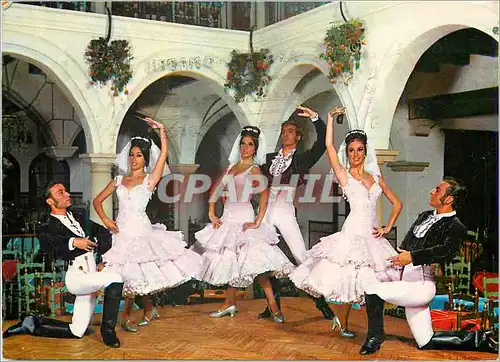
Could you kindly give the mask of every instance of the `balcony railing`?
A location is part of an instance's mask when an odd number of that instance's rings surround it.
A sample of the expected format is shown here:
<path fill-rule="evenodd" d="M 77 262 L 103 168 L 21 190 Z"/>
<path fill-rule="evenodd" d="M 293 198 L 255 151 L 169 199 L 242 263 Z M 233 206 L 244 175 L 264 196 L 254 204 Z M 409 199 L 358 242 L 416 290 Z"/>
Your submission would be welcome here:
<path fill-rule="evenodd" d="M 86 1 L 38 1 L 24 2 L 23 0 L 22 4 L 35 5 L 45 7 L 55 8 L 69 10 L 88 12 L 92 12 L 92 2 Z"/>
<path fill-rule="evenodd" d="M 144 19 L 168 22 L 218 28 L 222 27 L 222 7 L 226 4 L 214 2 L 112 2 L 112 11 L 113 15 L 140 18 Z"/>
<path fill-rule="evenodd" d="M 318 7 L 330 3 L 328 2 L 264 2 L 265 6 L 265 26 L 270 25 L 275 23 L 281 21 L 308 11 Z"/>
<path fill-rule="evenodd" d="M 254 25 L 267 26 L 318 7 L 329 2 L 204 2 L 193 2 L 165 1 L 157 2 L 125 1 L 121 2 L 114 1 L 108 2 L 113 15 L 151 20 L 216 28 L 222 28 L 248 31 Z M 26 4 L 69 10 L 104 13 L 104 4 L 100 2 L 78 1 L 39 1 L 35 2 L 22 2 Z"/>

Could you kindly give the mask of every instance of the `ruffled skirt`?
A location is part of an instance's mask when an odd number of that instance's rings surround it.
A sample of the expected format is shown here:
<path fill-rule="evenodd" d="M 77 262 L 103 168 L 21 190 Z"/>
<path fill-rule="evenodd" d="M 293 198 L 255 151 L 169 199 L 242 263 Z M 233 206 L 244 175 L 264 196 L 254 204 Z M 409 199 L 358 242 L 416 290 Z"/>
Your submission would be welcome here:
<path fill-rule="evenodd" d="M 279 239 L 273 225 L 262 223 L 258 229 L 249 229 L 243 232 L 242 227 L 246 219 L 252 221 L 252 217 L 246 217 L 246 212 L 238 219 L 238 211 L 233 204 L 233 209 L 226 210 L 225 215 L 230 211 L 232 218 L 222 218 L 222 224 L 217 230 L 210 224 L 196 233 L 197 247 L 202 249 L 202 266 L 196 278 L 215 286 L 228 284 L 234 287 L 248 287 L 258 275 L 268 272 L 279 278 L 287 275 L 295 268 L 277 245 Z"/>
<path fill-rule="evenodd" d="M 362 235 L 342 231 L 323 238 L 309 251 L 303 263 L 290 274 L 290 278 L 297 287 L 316 297 L 324 296 L 327 301 L 364 304 L 364 297 L 365 285 L 379 281 L 393 281 L 400 280 L 401 269 L 392 266 L 386 258 L 398 254 L 385 238 L 374 238 L 370 234 Z"/>
<path fill-rule="evenodd" d="M 124 281 L 123 295 L 147 295 L 180 285 L 188 281 L 198 274 L 201 266 L 201 256 L 187 248 L 181 231 L 168 231 L 163 224 L 147 225 L 132 225 L 126 229 L 120 228 L 120 233 L 113 235 L 113 247 L 103 255 L 103 260 L 106 264 L 106 271 L 111 271 L 119 273 Z M 135 230 L 129 230 L 132 226 Z"/>

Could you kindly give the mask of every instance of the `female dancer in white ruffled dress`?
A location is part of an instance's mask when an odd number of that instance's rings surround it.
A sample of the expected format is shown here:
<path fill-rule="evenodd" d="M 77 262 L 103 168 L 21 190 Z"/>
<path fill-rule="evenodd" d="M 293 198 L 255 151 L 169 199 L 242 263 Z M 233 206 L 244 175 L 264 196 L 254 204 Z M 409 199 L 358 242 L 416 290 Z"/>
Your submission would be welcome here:
<path fill-rule="evenodd" d="M 261 175 L 259 167 L 254 163 L 261 164 L 265 162 L 265 147 L 258 127 L 249 126 L 244 128 L 235 143 L 229 159 L 230 165 L 221 179 L 211 193 L 209 204 L 209 218 L 211 223 L 195 234 L 197 242 L 203 249 L 203 265 L 197 278 L 213 285 L 228 285 L 225 302 L 219 310 L 210 314 L 211 317 L 234 316 L 238 310 L 236 306 L 236 288 L 246 288 L 257 278 L 267 296 L 274 321 L 283 324 L 284 318 L 274 298 L 268 275 L 269 271 L 278 276 L 287 275 L 294 267 L 276 244 L 280 241 L 272 224 L 261 223 L 267 208 L 267 190 L 262 191 L 259 204 L 259 211 L 256 218 L 250 199 L 251 195 L 245 196 L 252 186 L 250 175 L 256 176 Z M 223 216 L 219 219 L 215 214 L 215 207 L 220 191 L 225 185 L 229 190 L 225 200 Z"/>
<path fill-rule="evenodd" d="M 345 112 L 343 108 L 335 108 L 328 116 L 326 139 L 326 147 L 332 169 L 350 205 L 351 210 L 342 227 L 341 231 L 323 238 L 309 251 L 305 261 L 289 276 L 297 287 L 316 297 L 323 296 L 328 300 L 341 303 L 333 308 L 336 314 L 332 321 L 332 330 L 339 329 L 342 336 L 350 339 L 356 335 L 348 329 L 348 317 L 352 303 L 364 304 L 365 283 L 375 280 L 386 281 L 400 280 L 400 270 L 392 266 L 386 258 L 398 254 L 387 240 L 381 237 L 391 230 L 402 209 L 401 203 L 380 175 L 375 152 L 364 131 L 360 130 L 351 130 L 346 136 L 338 155 L 333 145 L 333 117 Z M 385 227 L 377 226 L 377 200 L 383 192 L 394 207 Z"/>
<path fill-rule="evenodd" d="M 168 149 L 166 132 L 163 125 L 149 118 L 143 119 L 154 128 L 160 128 L 161 152 L 151 140 L 139 137 L 135 137 L 126 145 L 118 156 L 116 162 L 122 175 L 118 176 L 94 199 L 93 204 L 97 213 L 106 227 L 114 234 L 112 248 L 102 256 L 106 270 L 120 273 L 124 281 L 123 293 L 126 297 L 122 329 L 131 332 L 137 332 L 137 325 L 130 318 L 135 295 L 143 295 L 144 316 L 138 325 L 146 325 L 155 318 L 159 317 L 157 310 L 152 304 L 150 294 L 180 285 L 189 280 L 197 273 L 201 265 L 201 257 L 192 251 L 188 250 L 181 231 L 167 231 L 163 224 L 152 225 L 145 211 L 156 185 L 162 178 L 166 163 Z M 120 207 L 116 222 L 107 217 L 101 204 L 116 190 Z M 150 174 L 145 169 L 151 170 L 150 165 L 155 165 Z"/>

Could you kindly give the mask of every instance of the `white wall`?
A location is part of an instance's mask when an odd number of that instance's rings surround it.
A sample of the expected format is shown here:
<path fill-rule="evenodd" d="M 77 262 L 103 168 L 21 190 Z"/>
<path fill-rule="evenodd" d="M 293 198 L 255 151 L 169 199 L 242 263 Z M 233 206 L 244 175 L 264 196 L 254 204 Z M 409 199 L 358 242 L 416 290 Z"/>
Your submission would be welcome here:
<path fill-rule="evenodd" d="M 416 218 L 418 214 L 430 208 L 428 204 L 429 192 L 442 180 L 444 167 L 444 134 L 438 126 L 434 127 L 428 137 L 418 137 L 410 135 L 410 125 L 408 121 L 408 112 L 404 97 L 402 97 L 395 112 L 390 140 L 391 148 L 400 150 L 397 160 L 421 162 L 427 162 L 431 164 L 422 172 L 395 172 L 385 165 L 381 171 L 388 185 L 403 203 L 403 210 L 396 225 L 398 232 L 397 238 L 399 244 L 408 229 Z M 392 210 L 392 206 L 385 197 L 383 197 L 383 222 L 386 223 Z"/>
<path fill-rule="evenodd" d="M 465 66 L 443 65 L 441 72 L 414 72 L 409 79 L 405 89 L 407 98 L 420 98 L 429 97 L 442 94 L 447 94 L 463 92 L 481 89 L 485 88 L 498 87 L 498 58 L 472 54 L 470 57 L 470 64 Z"/>

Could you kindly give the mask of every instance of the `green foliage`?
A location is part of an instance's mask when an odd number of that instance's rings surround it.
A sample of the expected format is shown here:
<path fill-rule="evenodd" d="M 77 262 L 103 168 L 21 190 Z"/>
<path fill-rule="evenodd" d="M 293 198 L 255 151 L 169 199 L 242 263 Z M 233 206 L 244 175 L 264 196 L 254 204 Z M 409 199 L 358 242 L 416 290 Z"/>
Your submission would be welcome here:
<path fill-rule="evenodd" d="M 362 45 L 366 44 L 365 40 L 364 29 L 362 22 L 358 20 L 353 20 L 339 24 L 333 24 L 327 31 L 324 40 L 325 51 L 319 57 L 326 60 L 330 69 L 328 77 L 332 83 L 336 82 L 338 77 L 342 76 L 347 84 L 354 73 L 354 70 L 360 68 Z"/>
<path fill-rule="evenodd" d="M 24 151 L 27 146 L 28 137 L 32 137 L 31 136 L 27 121 L 21 117 L 14 115 L 2 115 L 2 142 L 4 151 L 7 152 L 17 149 L 20 152 Z"/>
<path fill-rule="evenodd" d="M 131 54 L 131 48 L 127 40 L 114 40 L 108 44 L 104 38 L 100 38 L 91 40 L 86 50 L 85 55 L 86 60 L 89 64 L 89 75 L 91 79 L 90 84 L 93 85 L 97 83 L 104 85 L 110 81 L 112 84 L 111 89 L 115 97 L 122 92 L 128 94 L 126 87 L 132 77 L 132 71 L 130 66 Z"/>
<path fill-rule="evenodd" d="M 273 62 L 273 57 L 270 53 L 269 49 L 262 49 L 258 52 L 240 53 L 234 49 L 231 53 L 231 61 L 227 64 L 228 68 L 226 79 L 225 87 L 234 91 L 234 95 L 236 102 L 242 101 L 246 96 L 254 93 L 258 96 L 264 96 L 264 87 L 271 81 L 271 77 L 268 73 L 269 68 Z"/>

